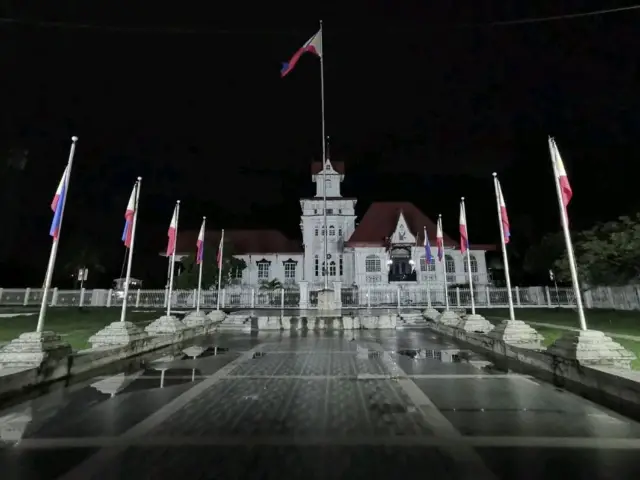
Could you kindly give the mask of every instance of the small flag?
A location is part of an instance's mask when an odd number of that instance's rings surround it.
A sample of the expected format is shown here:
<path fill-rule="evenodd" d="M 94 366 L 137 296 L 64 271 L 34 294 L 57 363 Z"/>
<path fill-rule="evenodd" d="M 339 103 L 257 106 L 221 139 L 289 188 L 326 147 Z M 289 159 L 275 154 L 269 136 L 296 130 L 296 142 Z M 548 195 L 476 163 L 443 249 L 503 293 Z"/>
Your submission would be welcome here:
<path fill-rule="evenodd" d="M 432 264 L 434 260 L 431 251 L 431 247 L 429 242 L 426 227 L 425 225 L 424 230 L 424 238 L 425 256 L 425 260 L 427 264 L 427 270 L 429 270 L 429 265 L 431 265 Z"/>
<path fill-rule="evenodd" d="M 125 213 L 125 225 L 122 236 L 122 240 L 127 248 L 131 247 L 132 232 L 133 226 L 133 219 L 135 211 L 135 202 L 136 190 L 138 183 L 136 182 L 131 193 L 130 197 Z"/>
<path fill-rule="evenodd" d="M 555 279 L 554 272 L 551 270 L 549 270 L 549 277 L 551 281 L 554 281 Z"/>
<path fill-rule="evenodd" d="M 177 235 L 177 204 L 174 210 L 173 215 L 171 221 L 168 231 L 168 239 L 167 252 L 167 256 L 172 256 L 175 254 Z"/>
<path fill-rule="evenodd" d="M 219 247 L 217 253 L 217 261 L 218 269 L 222 269 L 223 244 L 224 236 L 224 232 L 223 230 L 222 235 L 220 240 Z"/>
<path fill-rule="evenodd" d="M 322 58 L 322 28 L 317 33 L 312 36 L 299 50 L 295 52 L 289 62 L 283 62 L 281 70 L 281 77 L 286 76 L 295 66 L 301 56 L 307 52 L 312 53 Z"/>
<path fill-rule="evenodd" d="M 50 229 L 50 235 L 56 240 L 58 237 L 62 220 L 62 214 L 66 197 L 68 166 L 64 170 L 62 177 L 58 186 L 51 204 L 51 208 L 54 213 L 54 215 Z"/>
<path fill-rule="evenodd" d="M 459 229 L 460 233 L 461 253 L 465 253 L 469 248 L 469 244 L 467 230 L 466 215 L 465 213 L 464 202 L 461 202 L 460 209 L 460 219 L 459 224 L 460 222 Z"/>
<path fill-rule="evenodd" d="M 563 161 L 555 141 L 551 139 L 555 162 L 557 179 L 560 186 L 561 195 L 563 204 L 566 209 L 573 195 L 572 189 L 570 185 Z"/>
<path fill-rule="evenodd" d="M 440 262 L 441 261 L 443 260 L 444 253 L 443 236 L 442 225 L 442 221 L 441 217 L 438 218 L 437 227 L 437 233 L 436 237 L 437 249 L 437 256 Z"/>
<path fill-rule="evenodd" d="M 506 206 L 499 181 L 496 178 L 497 184 L 498 194 L 499 198 L 498 198 L 500 209 L 500 219 L 502 223 L 504 235 L 504 243 L 508 245 L 511 236 L 510 231 L 510 226 Z"/>
<path fill-rule="evenodd" d="M 197 240 L 197 251 L 196 262 L 198 265 L 202 263 L 203 257 L 204 244 L 205 226 L 205 221 L 203 218 L 203 220 L 199 234 Z"/>

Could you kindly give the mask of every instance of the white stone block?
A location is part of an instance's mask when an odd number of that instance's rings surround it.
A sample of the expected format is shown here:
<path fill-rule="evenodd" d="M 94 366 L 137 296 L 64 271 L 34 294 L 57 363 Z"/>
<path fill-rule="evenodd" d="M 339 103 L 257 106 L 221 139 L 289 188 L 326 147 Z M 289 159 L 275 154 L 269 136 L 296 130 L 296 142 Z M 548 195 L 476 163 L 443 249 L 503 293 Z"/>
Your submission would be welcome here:
<path fill-rule="evenodd" d="M 92 348 L 111 347 L 127 345 L 134 341 L 146 338 L 148 336 L 146 332 L 141 329 L 131 322 L 126 321 L 124 322 L 118 321 L 110 324 L 89 338 L 89 342 Z"/>
<path fill-rule="evenodd" d="M 487 320 L 482 316 L 478 314 L 471 314 L 463 317 L 458 323 L 457 327 L 467 332 L 472 332 L 487 333 L 493 330 L 494 326 Z"/>
<path fill-rule="evenodd" d="M 440 316 L 440 312 L 438 312 L 435 308 L 431 307 L 426 309 L 422 312 L 423 317 L 429 320 L 434 321 Z"/>
<path fill-rule="evenodd" d="M 602 332 L 594 330 L 582 330 L 578 331 L 569 331 L 556 340 L 547 350 L 547 353 L 564 358 L 576 360 L 582 364 L 590 366 L 597 366 L 627 369 L 631 369 L 631 362 L 637 357 L 633 353 L 629 351 Z"/>
<path fill-rule="evenodd" d="M 290 316 L 284 316 L 284 315 L 280 318 L 281 328 L 284 330 L 291 330 L 292 326 L 292 317 Z"/>
<path fill-rule="evenodd" d="M 214 323 L 219 323 L 221 322 L 225 319 L 226 315 L 224 311 L 220 310 L 213 310 L 206 316 Z"/>
<path fill-rule="evenodd" d="M 22 334 L 0 349 L 0 367 L 19 368 L 37 368 L 49 360 L 58 360 L 71 355 L 72 351 L 70 345 L 66 342 L 62 341 L 60 336 L 50 331 L 42 332 L 27 332 Z"/>
<path fill-rule="evenodd" d="M 504 320 L 493 329 L 487 336 L 502 341 L 507 344 L 523 348 L 540 349 L 544 338 L 533 328 L 525 322 L 518 320 Z"/>
<path fill-rule="evenodd" d="M 344 330 L 353 330 L 354 328 L 354 321 L 353 317 L 349 316 L 343 316 L 342 319 L 342 325 Z"/>
<path fill-rule="evenodd" d="M 257 318 L 257 324 L 258 330 L 281 330 L 280 317 L 278 316 L 262 316 Z"/>
<path fill-rule="evenodd" d="M 201 311 L 193 311 L 184 317 L 183 322 L 187 327 L 193 327 L 206 326 L 212 323 L 212 320 L 208 317 L 204 311 L 200 310 Z"/>
<path fill-rule="evenodd" d="M 175 334 L 180 333 L 187 328 L 184 323 L 183 323 L 174 316 L 166 316 L 166 315 L 159 318 L 146 327 L 145 330 L 149 335 L 171 335 Z"/>
<path fill-rule="evenodd" d="M 460 321 L 460 316 L 451 310 L 446 310 L 437 317 L 435 321 L 444 325 L 451 326 L 457 326 Z"/>

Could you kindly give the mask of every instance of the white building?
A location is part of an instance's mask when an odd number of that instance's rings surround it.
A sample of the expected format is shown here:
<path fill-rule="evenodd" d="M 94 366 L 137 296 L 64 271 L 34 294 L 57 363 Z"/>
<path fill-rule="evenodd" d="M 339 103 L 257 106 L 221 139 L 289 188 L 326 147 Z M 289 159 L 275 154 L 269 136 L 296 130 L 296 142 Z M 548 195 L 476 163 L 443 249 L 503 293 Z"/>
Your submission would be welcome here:
<path fill-rule="evenodd" d="M 225 237 L 233 246 L 237 256 L 248 264 L 238 281 L 247 285 L 255 285 L 275 279 L 291 284 L 304 280 L 319 287 L 324 284 L 324 272 L 328 273 L 330 285 L 339 280 L 345 286 L 362 286 L 388 283 L 405 285 L 430 282 L 441 284 L 445 279 L 439 264 L 433 263 L 427 266 L 425 259 L 424 234 L 425 226 L 431 245 L 432 256 L 436 257 L 436 224 L 410 202 L 374 202 L 359 223 L 355 213 L 356 198 L 342 197 L 340 188 L 345 175 L 343 163 L 327 161 L 324 168 L 320 162 L 312 163 L 312 180 L 316 186 L 315 196 L 301 199 L 301 216 L 302 246 L 275 230 L 225 230 Z M 448 284 L 467 284 L 467 263 L 459 249 L 459 244 L 444 234 L 446 276 Z M 485 256 L 486 251 L 493 249 L 493 245 L 471 245 L 471 269 L 475 285 L 486 285 L 489 281 Z M 178 232 L 178 259 L 194 250 L 198 232 Z M 323 195 L 323 178 L 326 178 L 327 232 L 324 228 Z M 208 245 L 218 245 L 220 231 L 207 231 Z M 328 266 L 324 264 L 324 242 L 326 234 Z"/>

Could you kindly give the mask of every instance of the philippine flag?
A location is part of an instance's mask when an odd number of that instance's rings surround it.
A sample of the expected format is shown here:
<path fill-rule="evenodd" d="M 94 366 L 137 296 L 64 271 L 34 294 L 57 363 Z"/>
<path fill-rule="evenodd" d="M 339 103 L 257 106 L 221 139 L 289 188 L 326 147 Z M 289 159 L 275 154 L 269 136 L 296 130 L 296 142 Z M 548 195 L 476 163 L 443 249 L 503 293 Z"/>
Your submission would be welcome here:
<path fill-rule="evenodd" d="M 573 195 L 572 189 L 570 185 L 563 161 L 554 139 L 550 139 L 551 145 L 553 149 L 553 154 L 555 161 L 557 178 L 560 188 L 563 204 L 566 209 Z"/>
<path fill-rule="evenodd" d="M 204 241 L 205 224 L 205 220 L 203 218 L 203 220 L 199 234 L 197 240 L 197 251 L 196 262 L 198 265 L 202 263 L 203 259 Z"/>
<path fill-rule="evenodd" d="M 224 231 L 222 231 L 222 235 L 220 240 L 219 247 L 217 253 L 217 265 L 220 270 L 222 267 L 223 245 L 224 235 Z"/>
<path fill-rule="evenodd" d="M 127 248 L 131 247 L 132 234 L 133 226 L 133 219 L 135 212 L 135 203 L 136 189 L 138 184 L 136 182 L 131 193 L 130 197 L 125 213 L 125 224 L 122 236 L 122 240 Z"/>
<path fill-rule="evenodd" d="M 461 202 L 460 209 L 460 225 L 459 227 L 460 235 L 461 253 L 465 253 L 469 248 L 469 244 L 467 230 L 466 215 L 464 206 L 464 202 Z"/>
<path fill-rule="evenodd" d="M 441 217 L 438 218 L 437 227 L 436 241 L 437 247 L 437 256 L 440 262 L 441 261 L 442 261 L 444 254 L 443 236 L 442 225 L 442 221 Z"/>
<path fill-rule="evenodd" d="M 500 220 L 502 223 L 504 234 L 504 243 L 508 245 L 510 238 L 510 226 L 506 206 L 499 181 L 497 181 L 498 198 L 500 211 Z"/>
<path fill-rule="evenodd" d="M 434 260 L 431 252 L 431 248 L 428 237 L 426 227 L 424 227 L 424 242 L 425 254 L 425 258 L 427 265 L 427 266 L 432 264 Z"/>
<path fill-rule="evenodd" d="M 62 177 L 58 186 L 51 204 L 51 208 L 54 213 L 54 215 L 50 229 L 50 234 L 54 239 L 58 238 L 62 220 L 62 214 L 66 197 L 66 187 L 68 171 L 68 165 L 64 171 Z"/>
<path fill-rule="evenodd" d="M 168 238 L 167 253 L 166 251 L 167 256 L 171 256 L 175 253 L 177 236 L 177 205 L 176 205 L 171 221 L 168 231 Z"/>
<path fill-rule="evenodd" d="M 307 52 L 312 53 L 322 58 L 322 28 L 317 33 L 312 36 L 299 50 L 295 52 L 289 62 L 283 62 L 281 70 L 281 77 L 286 76 L 295 66 L 302 55 Z"/>

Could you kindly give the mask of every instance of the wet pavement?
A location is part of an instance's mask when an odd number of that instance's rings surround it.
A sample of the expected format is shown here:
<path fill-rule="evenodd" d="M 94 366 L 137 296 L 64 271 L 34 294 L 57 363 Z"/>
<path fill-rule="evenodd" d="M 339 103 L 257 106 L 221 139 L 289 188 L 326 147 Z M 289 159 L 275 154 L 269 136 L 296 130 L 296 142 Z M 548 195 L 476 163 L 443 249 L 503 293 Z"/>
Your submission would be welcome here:
<path fill-rule="evenodd" d="M 313 333 L 303 336 L 272 334 L 222 334 L 198 340 L 179 354 L 150 360 L 143 370 L 98 377 L 0 411 L 0 479 L 209 479 L 213 480 L 262 479 L 397 478 L 407 476 L 454 479 L 553 479 L 557 478 L 622 479 L 640 478 L 640 425 L 570 393 L 525 376 L 496 370 L 489 362 L 424 329 L 391 332 Z"/>

